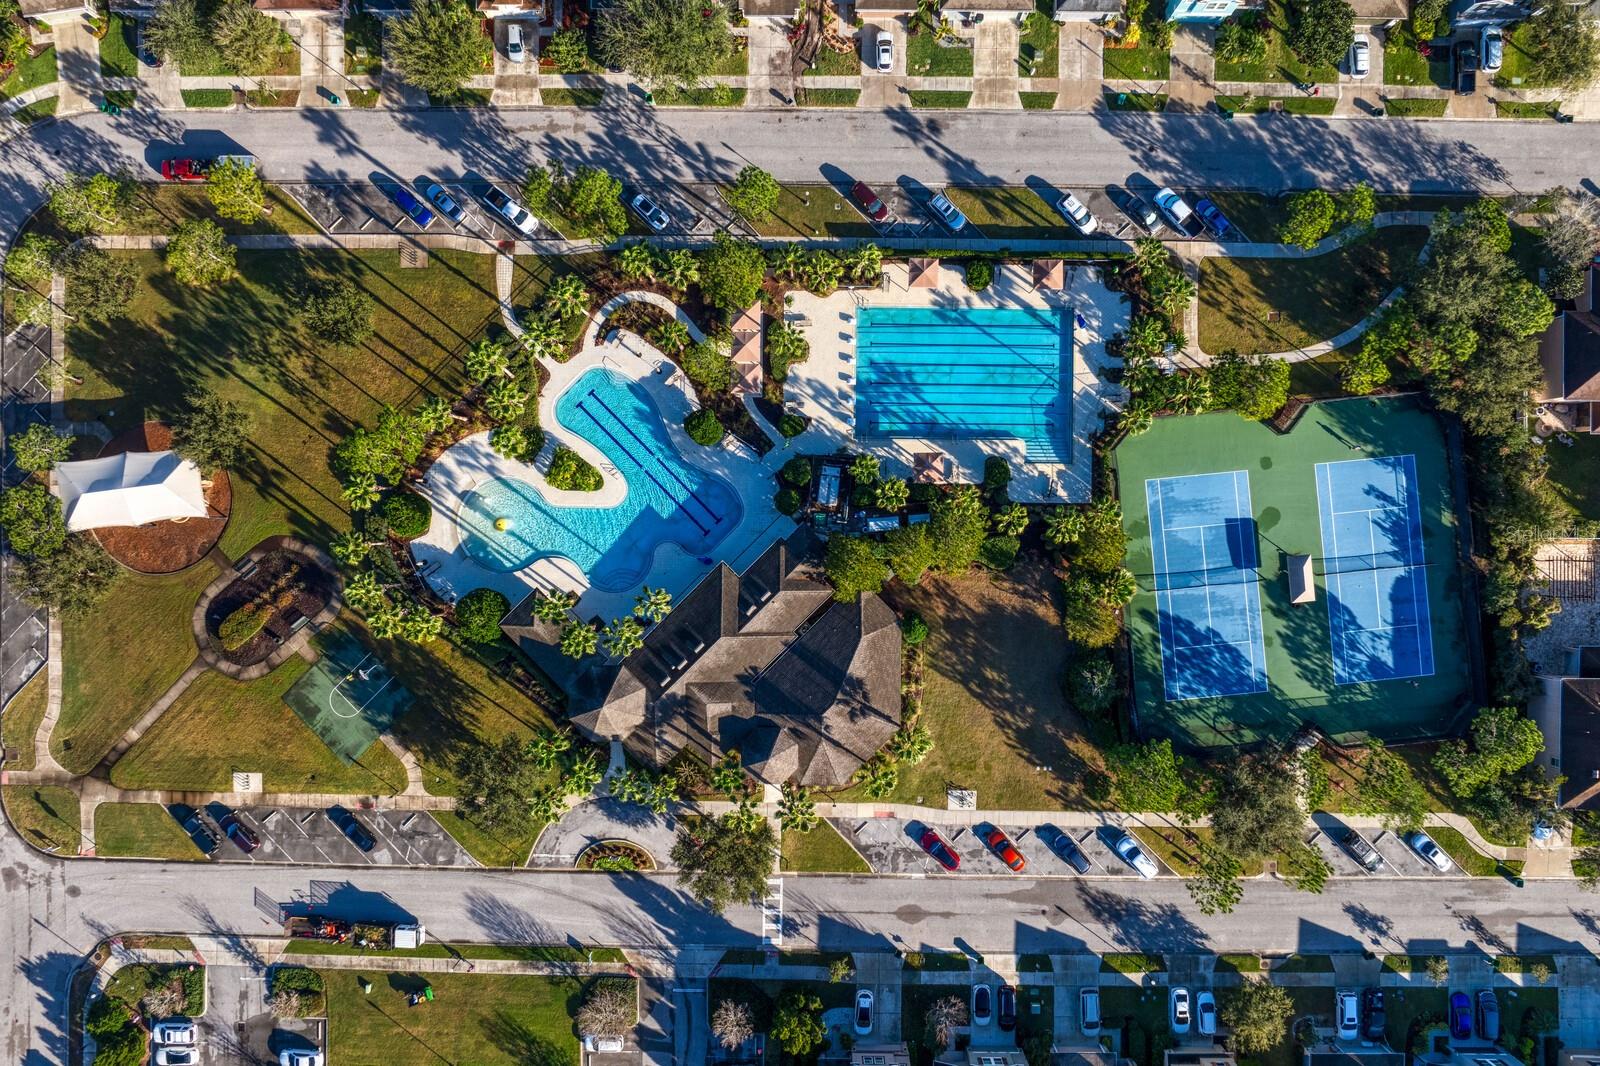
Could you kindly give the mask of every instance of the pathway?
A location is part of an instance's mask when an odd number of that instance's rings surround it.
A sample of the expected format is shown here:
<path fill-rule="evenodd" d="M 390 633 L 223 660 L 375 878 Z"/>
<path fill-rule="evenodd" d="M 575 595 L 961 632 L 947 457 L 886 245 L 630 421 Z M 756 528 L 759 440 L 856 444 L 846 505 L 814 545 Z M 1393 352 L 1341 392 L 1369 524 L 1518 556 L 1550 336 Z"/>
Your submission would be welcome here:
<path fill-rule="evenodd" d="M 97 769 L 108 776 L 111 768 L 125 755 L 188 688 L 196 679 L 208 670 L 210 666 L 198 654 L 184 672 L 168 689 L 119 739 L 101 761 Z"/>

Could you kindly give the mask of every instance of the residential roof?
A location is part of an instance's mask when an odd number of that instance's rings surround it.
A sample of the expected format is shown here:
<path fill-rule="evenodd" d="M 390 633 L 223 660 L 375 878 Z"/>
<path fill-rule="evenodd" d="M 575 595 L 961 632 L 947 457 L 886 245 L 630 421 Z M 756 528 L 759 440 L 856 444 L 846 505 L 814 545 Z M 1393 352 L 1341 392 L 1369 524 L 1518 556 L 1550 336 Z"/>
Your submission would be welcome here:
<path fill-rule="evenodd" d="M 1064 288 L 1065 280 L 1064 262 L 1060 259 L 1041 259 L 1033 261 L 1032 268 L 1034 286 L 1038 289 L 1060 290 Z"/>
<path fill-rule="evenodd" d="M 1561 801 L 1564 806 L 1600 811 L 1600 678 L 1571 678 L 1562 683 L 1560 743 L 1560 772 L 1567 778 L 1561 789 Z"/>
<path fill-rule="evenodd" d="M 934 288 L 938 287 L 940 276 L 938 259 L 929 257 L 913 257 L 908 260 L 909 287 Z"/>
<path fill-rule="evenodd" d="M 1376 22 L 1396 18 L 1405 18 L 1409 16 L 1409 5 L 1403 0 L 1351 0 L 1355 20 L 1365 22 Z"/>
<path fill-rule="evenodd" d="M 69 0 L 20 0 L 20 14 L 26 18 L 38 18 L 52 13 L 70 11 L 81 11 L 85 9 L 84 3 L 80 0 L 76 2 Z"/>
<path fill-rule="evenodd" d="M 741 8 L 747 18 L 766 17 L 787 17 L 795 15 L 799 7 L 799 0 L 741 0 Z"/>
<path fill-rule="evenodd" d="M 1600 316 L 1584 311 L 1571 310 L 1560 313 L 1541 338 L 1539 349 L 1544 375 L 1545 393 L 1540 399 L 1549 401 L 1600 402 Z"/>
<path fill-rule="evenodd" d="M 198 466 L 170 451 L 126 452 L 95 459 L 57 464 L 54 468 L 56 491 L 62 503 L 68 530 L 76 531 L 107 527 L 138 526 L 175 519 L 202 518 L 209 516 Z"/>
<path fill-rule="evenodd" d="M 258 10 L 269 11 L 339 11 L 342 7 L 342 0 L 253 0 L 253 7 Z"/>

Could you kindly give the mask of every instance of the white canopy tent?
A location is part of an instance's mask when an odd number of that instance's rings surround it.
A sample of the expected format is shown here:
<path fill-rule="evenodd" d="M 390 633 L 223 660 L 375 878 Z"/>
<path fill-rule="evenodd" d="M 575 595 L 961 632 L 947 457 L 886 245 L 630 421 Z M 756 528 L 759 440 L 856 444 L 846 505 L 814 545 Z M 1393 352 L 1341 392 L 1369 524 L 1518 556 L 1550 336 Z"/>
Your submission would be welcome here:
<path fill-rule="evenodd" d="M 61 498 L 68 530 L 75 531 L 118 526 L 139 526 L 166 520 L 208 517 L 199 467 L 170 451 L 125 453 L 89 460 L 56 464 L 54 468 L 57 495 Z"/>

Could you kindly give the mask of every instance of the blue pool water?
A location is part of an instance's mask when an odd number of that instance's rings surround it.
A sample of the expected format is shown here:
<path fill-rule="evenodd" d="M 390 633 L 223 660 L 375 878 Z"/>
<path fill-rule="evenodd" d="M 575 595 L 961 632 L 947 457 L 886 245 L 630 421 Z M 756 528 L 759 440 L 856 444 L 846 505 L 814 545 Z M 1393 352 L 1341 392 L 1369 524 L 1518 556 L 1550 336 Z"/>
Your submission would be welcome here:
<path fill-rule="evenodd" d="M 685 461 L 672 444 L 662 418 L 642 386 L 598 367 L 579 377 L 556 401 L 557 421 L 594 444 L 615 466 L 627 483 L 627 496 L 615 507 L 561 507 L 548 502 L 528 481 L 506 477 L 491 479 L 468 494 L 459 514 L 464 552 L 478 564 L 495 571 L 516 571 L 545 556 L 566 556 L 585 573 L 593 586 L 616 593 L 638 584 L 649 571 L 656 547 L 670 542 L 697 556 L 712 550 L 738 524 L 742 511 L 736 491 L 720 478 Z M 509 518 L 509 529 L 495 531 L 496 518 Z"/>
<path fill-rule="evenodd" d="M 863 437 L 987 438 L 1010 437 L 1024 440 L 1029 461 L 1062 462 L 1069 460 L 1071 436 L 1071 353 L 1070 310 L 1025 308 L 979 309 L 878 307 L 862 309 L 857 325 L 856 433 Z"/>

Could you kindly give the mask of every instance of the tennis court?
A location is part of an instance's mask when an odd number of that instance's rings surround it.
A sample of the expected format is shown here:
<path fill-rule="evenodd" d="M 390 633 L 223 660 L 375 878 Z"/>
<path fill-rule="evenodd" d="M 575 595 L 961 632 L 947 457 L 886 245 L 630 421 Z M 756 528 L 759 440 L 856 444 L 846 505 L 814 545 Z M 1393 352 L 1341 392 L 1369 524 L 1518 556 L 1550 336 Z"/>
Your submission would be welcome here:
<path fill-rule="evenodd" d="M 1239 471 L 1150 479 L 1144 485 L 1150 519 L 1153 572 L 1162 656 L 1164 691 L 1168 701 L 1266 691 L 1267 685 L 1257 570 L 1258 562 L 1247 472 Z"/>
<path fill-rule="evenodd" d="M 411 703 L 410 693 L 378 658 L 349 633 L 334 632 L 322 640 L 322 656 L 284 695 L 284 701 L 345 764 L 353 764 Z"/>
<path fill-rule="evenodd" d="M 1316 475 L 1335 683 L 1342 684 L 1426 676 L 1435 672 L 1414 455 L 1407 455 L 1317 464 Z"/>

